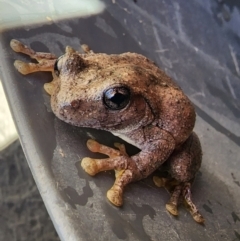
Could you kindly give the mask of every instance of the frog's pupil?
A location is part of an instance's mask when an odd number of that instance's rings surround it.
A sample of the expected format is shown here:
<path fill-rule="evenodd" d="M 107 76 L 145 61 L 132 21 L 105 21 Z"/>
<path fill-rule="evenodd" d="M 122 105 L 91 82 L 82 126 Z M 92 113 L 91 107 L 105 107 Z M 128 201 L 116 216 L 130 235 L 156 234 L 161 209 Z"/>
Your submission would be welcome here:
<path fill-rule="evenodd" d="M 128 88 L 124 87 L 114 87 L 116 88 L 111 88 L 106 91 L 104 95 L 104 104 L 110 109 L 115 110 L 119 110 L 124 108 L 129 103 L 130 99 L 130 92 Z"/>

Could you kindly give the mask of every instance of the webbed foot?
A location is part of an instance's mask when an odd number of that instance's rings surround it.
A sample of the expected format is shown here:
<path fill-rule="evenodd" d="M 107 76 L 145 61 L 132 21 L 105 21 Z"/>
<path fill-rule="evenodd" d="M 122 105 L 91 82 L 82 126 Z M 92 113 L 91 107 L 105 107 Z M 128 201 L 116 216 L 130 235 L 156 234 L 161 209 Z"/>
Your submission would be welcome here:
<path fill-rule="evenodd" d="M 116 178 L 114 184 L 111 189 L 107 193 L 107 197 L 110 202 L 116 206 L 121 206 L 123 203 L 123 191 L 125 186 L 133 180 L 133 173 L 131 170 L 127 169 L 128 165 L 129 158 L 126 152 L 124 144 L 115 143 L 115 147 L 119 148 L 117 150 L 112 148 L 101 144 L 93 140 L 87 140 L 87 146 L 90 151 L 95 152 L 101 153 L 106 155 L 110 158 L 100 159 L 95 159 L 87 157 L 83 158 L 81 165 L 84 170 L 90 175 L 92 176 L 102 171 L 111 170 L 115 170 L 115 176 Z"/>
<path fill-rule="evenodd" d="M 30 58 L 35 59 L 39 62 L 37 63 L 27 63 L 17 60 L 14 63 L 15 68 L 22 74 L 24 75 L 35 72 L 42 71 L 53 71 L 55 62 L 57 58 L 55 55 L 50 53 L 36 52 L 32 49 L 19 41 L 14 39 L 13 38 L 10 42 L 10 46 L 15 52 L 19 52 L 28 55 Z"/>
<path fill-rule="evenodd" d="M 204 223 L 204 219 L 202 215 L 199 212 L 195 204 L 193 203 L 191 193 L 191 183 L 189 182 L 181 183 L 173 179 L 160 178 L 160 177 L 155 176 L 154 175 L 153 180 L 156 186 L 160 187 L 164 187 L 171 195 L 170 199 L 166 205 L 166 208 L 168 212 L 175 216 L 179 215 L 178 214 L 178 208 L 177 210 L 178 204 L 180 199 L 183 199 L 185 205 L 195 221 L 199 223 Z"/>

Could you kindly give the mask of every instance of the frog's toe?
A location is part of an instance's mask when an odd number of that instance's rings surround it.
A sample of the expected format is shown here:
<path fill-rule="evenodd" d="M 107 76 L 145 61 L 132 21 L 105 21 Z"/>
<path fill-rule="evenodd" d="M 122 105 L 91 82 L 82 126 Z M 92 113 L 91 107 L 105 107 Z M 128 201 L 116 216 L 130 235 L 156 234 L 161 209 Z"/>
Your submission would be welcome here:
<path fill-rule="evenodd" d="M 85 171 L 86 172 L 90 175 L 93 176 L 99 172 L 97 165 L 94 159 L 86 157 L 87 158 L 83 158 L 81 164 L 82 167 Z"/>
<path fill-rule="evenodd" d="M 192 214 L 193 219 L 198 223 L 203 224 L 205 220 L 204 220 L 203 216 L 199 213 L 194 213 L 196 214 Z"/>
<path fill-rule="evenodd" d="M 50 95 L 52 95 L 54 91 L 53 91 L 55 87 L 55 85 L 53 81 L 52 82 L 46 83 L 44 85 L 44 90 Z"/>
<path fill-rule="evenodd" d="M 128 154 L 127 154 L 125 145 L 120 143 L 114 143 L 114 146 L 119 149 L 120 153 L 123 155 L 128 156 Z"/>
<path fill-rule="evenodd" d="M 77 51 L 70 46 L 66 46 L 65 51 L 65 53 L 67 53 L 71 54 L 76 52 Z"/>
<path fill-rule="evenodd" d="M 10 47 L 16 52 L 21 52 L 21 51 L 24 47 L 24 45 L 19 41 L 15 39 L 12 39 L 10 42 Z"/>
<path fill-rule="evenodd" d="M 89 150 L 93 152 L 97 152 L 108 156 L 111 158 L 117 157 L 121 155 L 121 152 L 120 151 L 110 147 L 104 145 L 99 143 L 96 141 L 92 139 L 89 139 L 87 142 L 87 146 Z"/>
<path fill-rule="evenodd" d="M 113 188 L 112 187 L 109 191 L 108 189 L 107 196 L 108 199 L 113 205 L 118 206 L 122 206 L 123 202 L 123 192 L 121 190 L 117 190 Z"/>
<path fill-rule="evenodd" d="M 154 184 L 158 187 L 165 187 L 166 180 L 167 179 L 163 178 L 157 176 L 153 176 L 153 180 Z"/>
<path fill-rule="evenodd" d="M 191 190 L 191 183 L 187 182 L 186 182 L 183 187 L 183 196 L 185 203 L 186 206 L 193 218 L 196 222 L 200 223 L 204 223 L 204 219 L 202 215 L 199 212 L 197 208 L 192 199 Z"/>
<path fill-rule="evenodd" d="M 89 139 L 87 142 L 87 146 L 90 151 L 95 152 L 100 152 L 101 154 L 100 150 L 103 145 L 92 139 Z"/>
<path fill-rule="evenodd" d="M 166 206 L 167 211 L 172 214 L 172 215 L 177 216 L 178 214 L 177 206 L 172 203 L 167 203 Z"/>
<path fill-rule="evenodd" d="M 84 44 L 82 44 L 81 47 L 85 54 L 86 53 L 93 53 L 93 52 L 88 45 Z"/>
<path fill-rule="evenodd" d="M 22 74 L 25 75 L 29 74 L 31 72 L 29 66 L 30 65 L 26 63 L 19 60 L 16 60 L 14 63 L 15 68 Z"/>

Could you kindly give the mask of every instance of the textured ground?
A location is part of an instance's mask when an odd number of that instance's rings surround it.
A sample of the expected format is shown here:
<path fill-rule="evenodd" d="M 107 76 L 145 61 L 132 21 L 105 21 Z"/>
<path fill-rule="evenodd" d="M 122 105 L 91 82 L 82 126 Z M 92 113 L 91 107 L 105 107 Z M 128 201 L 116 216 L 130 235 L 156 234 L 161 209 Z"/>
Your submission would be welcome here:
<path fill-rule="evenodd" d="M 0 230 L 0 241 L 6 240 L 9 241 L 32 241 L 30 240 L 39 241 L 55 241 L 59 240 L 52 223 L 46 210 L 40 195 L 33 179 L 23 152 L 18 140 L 16 142 L 6 149 L 0 152 Z"/>

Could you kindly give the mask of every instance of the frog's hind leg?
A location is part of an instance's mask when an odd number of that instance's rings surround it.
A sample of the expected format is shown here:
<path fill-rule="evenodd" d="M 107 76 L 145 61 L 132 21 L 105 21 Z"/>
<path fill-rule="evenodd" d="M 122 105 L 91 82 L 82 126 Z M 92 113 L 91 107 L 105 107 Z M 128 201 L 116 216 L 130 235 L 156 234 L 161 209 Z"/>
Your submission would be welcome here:
<path fill-rule="evenodd" d="M 166 208 L 172 215 L 177 216 L 178 214 L 178 210 L 177 208 L 179 203 L 180 197 L 181 199 L 182 187 L 183 185 L 174 179 L 172 178 L 164 178 L 156 176 L 155 177 L 154 175 L 153 180 L 156 186 L 160 187 L 164 187 L 171 195 L 171 196 L 167 204 L 166 203 Z"/>
<path fill-rule="evenodd" d="M 53 71 L 55 62 L 56 62 L 57 57 L 53 54 L 50 53 L 36 52 L 34 50 L 20 42 L 20 41 L 13 39 L 10 43 L 11 48 L 16 52 L 19 52 L 25 54 L 29 56 L 33 59 L 35 59 L 39 62 L 37 64 L 35 63 L 26 63 L 19 60 L 14 61 L 14 65 L 18 71 L 24 75 L 35 72 L 42 71 Z"/>
<path fill-rule="evenodd" d="M 158 186 L 164 187 L 168 190 L 171 195 L 170 201 L 166 204 L 166 208 L 170 213 L 174 215 L 178 215 L 177 207 L 180 200 L 183 200 L 195 221 L 199 223 L 203 223 L 204 221 L 203 217 L 201 216 L 192 200 L 191 193 L 191 187 L 195 176 L 200 167 L 201 163 L 202 156 L 200 143 L 198 138 L 196 134 L 192 132 L 192 134 L 188 139 L 178 150 L 174 151 L 168 160 L 164 164 L 170 175 L 170 178 L 164 178 L 154 177 L 154 183 Z"/>
<path fill-rule="evenodd" d="M 186 206 L 193 218 L 196 222 L 200 223 L 204 223 L 204 219 L 202 215 L 199 212 L 196 206 L 193 202 L 192 200 L 191 189 L 192 184 L 189 182 L 185 182 L 183 186 L 182 193 L 184 200 Z"/>
<path fill-rule="evenodd" d="M 189 211 L 195 221 L 199 223 L 204 223 L 204 219 L 200 213 L 199 212 L 196 206 L 192 200 L 191 189 L 192 183 L 190 182 L 181 183 L 172 178 L 168 179 L 155 176 L 154 175 L 153 180 L 156 186 L 160 187 L 164 187 L 169 192 L 171 196 L 169 200 L 166 205 L 166 208 L 168 212 L 175 216 L 179 215 L 178 214 L 178 205 L 180 201 L 183 201 L 185 205 Z"/>
<path fill-rule="evenodd" d="M 178 215 L 178 211 L 177 206 L 178 208 L 179 201 L 181 197 L 182 189 L 182 184 L 178 182 L 174 179 L 171 179 L 165 183 L 165 187 L 171 194 L 171 196 L 167 204 L 166 203 L 166 208 L 171 214 L 175 216 Z"/>

